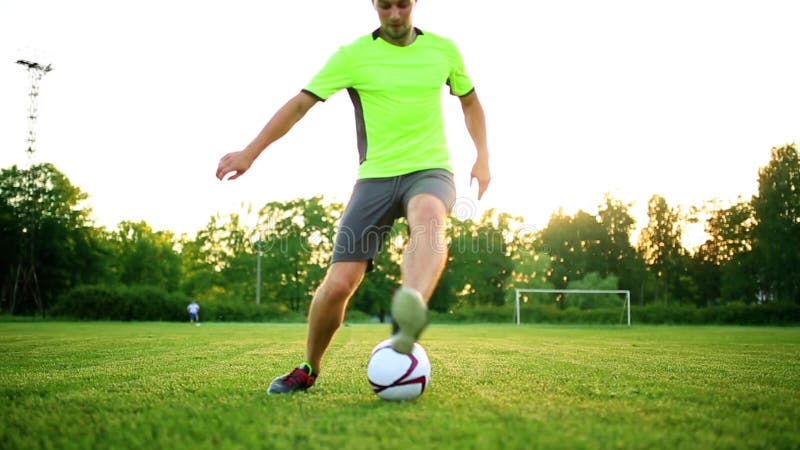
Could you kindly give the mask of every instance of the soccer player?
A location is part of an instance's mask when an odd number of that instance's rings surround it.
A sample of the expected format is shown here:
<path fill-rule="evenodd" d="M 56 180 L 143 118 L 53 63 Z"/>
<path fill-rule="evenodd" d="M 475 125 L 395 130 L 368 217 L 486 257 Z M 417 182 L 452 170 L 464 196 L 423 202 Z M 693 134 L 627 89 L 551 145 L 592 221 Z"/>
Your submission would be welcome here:
<path fill-rule="evenodd" d="M 199 324 L 199 314 L 200 306 L 193 299 L 192 302 L 187 306 L 187 310 L 189 314 L 190 323 Z"/>
<path fill-rule="evenodd" d="M 440 277 L 446 261 L 445 222 L 456 196 L 451 164 L 445 138 L 440 90 L 446 84 L 460 100 L 467 127 L 478 153 L 471 172 L 471 180 L 477 180 L 479 200 L 491 182 L 484 113 L 458 50 L 452 41 L 413 26 L 412 21 L 416 0 L 372 0 L 381 25 L 378 29 L 339 49 L 302 90 L 279 109 L 255 138 L 244 150 L 227 154 L 220 159 L 216 174 L 218 179 L 236 179 L 247 171 L 263 150 L 286 133 L 318 102 L 324 101 L 339 90 L 347 89 L 355 109 L 357 139 L 360 164 L 356 183 L 337 232 L 333 257 L 324 279 L 314 295 L 309 309 L 306 360 L 292 371 L 273 380 L 268 389 L 271 395 L 305 390 L 312 386 L 320 372 L 322 357 L 344 317 L 347 303 L 372 265 L 372 260 L 388 235 L 395 218 L 403 216 L 408 220 L 410 239 L 402 257 L 402 286 L 394 294 L 391 305 L 393 349 L 408 354 L 427 324 L 427 303 Z"/>

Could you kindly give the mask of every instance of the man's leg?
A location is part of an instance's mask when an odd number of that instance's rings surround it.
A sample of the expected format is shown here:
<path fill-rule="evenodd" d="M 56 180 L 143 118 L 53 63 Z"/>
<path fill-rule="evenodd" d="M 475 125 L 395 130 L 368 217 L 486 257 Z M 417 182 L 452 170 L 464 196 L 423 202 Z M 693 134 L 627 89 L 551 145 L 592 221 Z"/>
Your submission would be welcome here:
<path fill-rule="evenodd" d="M 367 261 L 342 261 L 331 264 L 325 278 L 315 294 L 309 309 L 306 361 L 290 372 L 273 380 L 268 389 L 268 394 L 285 394 L 305 390 L 312 387 L 321 369 L 321 360 L 335 333 L 342 322 L 348 301 L 362 280 L 366 269 Z"/>
<path fill-rule="evenodd" d="M 421 295 L 426 304 L 435 289 L 445 265 L 447 257 L 447 249 L 445 244 L 446 220 L 446 207 L 439 198 L 431 194 L 418 194 L 409 201 L 407 209 L 407 219 L 409 223 L 409 242 L 404 251 L 402 270 L 403 287 L 407 287 L 417 290 Z"/>
<path fill-rule="evenodd" d="M 325 278 L 315 294 L 310 306 L 308 318 L 308 329 L 306 359 L 316 373 L 320 372 L 322 358 L 336 331 L 343 321 L 347 304 L 349 300 L 363 279 L 367 265 L 367 261 L 340 261 L 332 264 L 329 268 Z"/>
<path fill-rule="evenodd" d="M 409 224 L 409 242 L 404 251 L 403 263 L 401 268 L 403 285 L 395 294 L 392 301 L 392 316 L 396 328 L 393 332 L 392 348 L 400 353 L 410 353 L 420 334 L 427 324 L 427 304 L 443 271 L 447 256 L 445 241 L 445 232 L 446 208 L 442 200 L 431 194 L 424 193 L 416 195 L 410 199 L 407 208 L 407 217 Z"/>
<path fill-rule="evenodd" d="M 315 383 L 317 373 L 321 370 L 323 356 L 342 321 L 349 300 L 363 279 L 369 263 L 380 247 L 380 242 L 391 232 L 391 226 L 400 209 L 393 199 L 396 192 L 397 179 L 365 179 L 356 181 L 351 197 L 341 219 L 334 246 L 333 262 L 329 267 L 325 278 L 315 293 L 309 309 L 306 362 L 288 374 L 274 379 L 267 391 L 271 394 L 280 394 L 306 390 Z"/>

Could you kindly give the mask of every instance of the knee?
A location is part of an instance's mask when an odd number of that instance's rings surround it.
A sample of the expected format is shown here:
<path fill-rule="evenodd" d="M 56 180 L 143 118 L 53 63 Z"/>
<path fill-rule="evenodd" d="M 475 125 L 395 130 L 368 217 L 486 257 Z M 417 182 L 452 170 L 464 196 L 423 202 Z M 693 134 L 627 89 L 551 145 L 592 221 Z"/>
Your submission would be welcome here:
<path fill-rule="evenodd" d="M 408 208 L 408 216 L 409 224 L 415 227 L 421 227 L 429 231 L 435 231 L 443 227 L 446 214 L 446 209 L 442 201 L 433 195 L 423 194 L 414 197 L 409 203 Z"/>
<path fill-rule="evenodd" d="M 330 276 L 325 278 L 323 283 L 318 290 L 318 296 L 328 301 L 332 301 L 337 303 L 346 302 L 355 290 L 358 285 L 358 281 L 357 280 L 342 276 Z"/>

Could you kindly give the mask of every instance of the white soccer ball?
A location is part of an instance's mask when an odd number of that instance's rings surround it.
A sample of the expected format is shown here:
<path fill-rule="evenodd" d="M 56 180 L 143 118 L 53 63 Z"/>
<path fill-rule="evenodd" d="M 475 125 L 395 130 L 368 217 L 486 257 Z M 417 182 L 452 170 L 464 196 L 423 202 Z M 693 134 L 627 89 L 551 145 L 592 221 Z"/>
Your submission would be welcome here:
<path fill-rule="evenodd" d="M 431 365 L 424 348 L 418 343 L 414 344 L 411 354 L 401 354 L 391 348 L 391 339 L 387 339 L 378 344 L 372 351 L 367 366 L 367 376 L 374 392 L 383 399 L 393 401 L 413 400 L 419 397 L 430 384 L 431 374 Z"/>

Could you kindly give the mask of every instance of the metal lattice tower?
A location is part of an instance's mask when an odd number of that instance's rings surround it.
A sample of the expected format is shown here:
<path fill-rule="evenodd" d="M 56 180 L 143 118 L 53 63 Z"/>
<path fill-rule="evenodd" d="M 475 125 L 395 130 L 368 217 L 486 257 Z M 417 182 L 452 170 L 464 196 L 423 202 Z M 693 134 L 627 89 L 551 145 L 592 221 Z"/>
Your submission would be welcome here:
<path fill-rule="evenodd" d="M 28 124 L 29 122 L 28 137 L 28 147 L 26 151 L 31 158 L 35 151 L 36 137 L 36 125 L 38 110 L 38 106 L 39 84 L 43 76 L 53 69 L 51 65 L 43 66 L 35 62 L 24 60 L 18 60 L 17 63 L 26 67 L 29 75 L 30 83 Z"/>
<path fill-rule="evenodd" d="M 24 183 L 23 194 L 24 198 L 21 219 L 22 229 L 18 263 L 12 274 L 14 280 L 11 295 L 10 312 L 13 314 L 17 304 L 32 301 L 41 314 L 44 315 L 44 305 L 41 296 L 36 268 L 36 252 L 40 215 L 36 184 L 36 168 L 33 163 L 33 158 L 36 148 L 36 124 L 38 112 L 39 83 L 44 75 L 52 70 L 52 65 L 43 66 L 35 62 L 18 59 L 17 63 L 25 66 L 28 71 L 30 82 L 28 118 L 29 128 L 27 142 L 28 168 Z"/>

